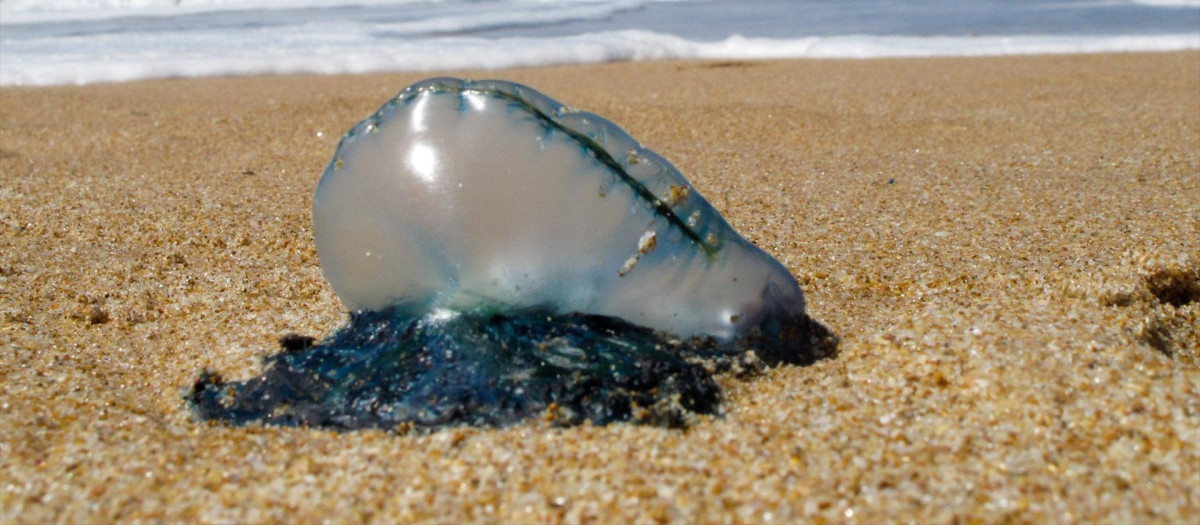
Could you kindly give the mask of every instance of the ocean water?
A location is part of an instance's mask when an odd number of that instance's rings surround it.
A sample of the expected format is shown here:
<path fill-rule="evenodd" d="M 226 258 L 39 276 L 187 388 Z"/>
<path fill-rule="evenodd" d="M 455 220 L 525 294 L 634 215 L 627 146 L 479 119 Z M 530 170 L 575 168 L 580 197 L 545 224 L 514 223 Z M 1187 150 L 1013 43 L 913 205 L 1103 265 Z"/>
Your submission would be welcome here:
<path fill-rule="evenodd" d="M 737 59 L 786 58 L 833 58 L 1161 51 L 1200 48 L 1200 0 L 455 0 L 0 0 L 0 85 L 80 84 L 152 78 L 279 73 L 350 73 L 384 71 L 425 71 L 680 58 Z"/>

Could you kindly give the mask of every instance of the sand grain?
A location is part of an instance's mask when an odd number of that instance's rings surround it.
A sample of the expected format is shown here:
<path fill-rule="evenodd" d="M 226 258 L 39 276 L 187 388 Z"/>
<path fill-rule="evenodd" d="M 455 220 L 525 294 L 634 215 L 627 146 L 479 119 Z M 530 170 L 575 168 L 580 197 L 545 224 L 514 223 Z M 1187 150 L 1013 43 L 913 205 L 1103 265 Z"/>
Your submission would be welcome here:
<path fill-rule="evenodd" d="M 470 73 L 528 83 L 566 103 L 605 115 L 678 165 L 736 228 L 785 263 L 802 280 L 813 312 L 843 337 L 840 357 L 805 368 L 780 368 L 749 382 L 726 380 L 726 414 L 684 432 L 624 426 L 554 429 L 538 423 L 499 430 L 459 429 L 422 436 L 280 428 L 229 428 L 193 422 L 181 396 L 204 366 L 233 378 L 249 377 L 283 333 L 326 334 L 342 321 L 340 306 L 320 273 L 311 238 L 310 194 L 341 133 L 419 75 L 168 80 L 115 85 L 0 89 L 0 522 L 89 521 L 700 521 L 707 522 L 886 521 L 1185 522 L 1200 514 L 1200 303 L 1193 288 L 1200 262 L 1200 53 L 1092 56 L 731 63 L 661 62 Z"/>

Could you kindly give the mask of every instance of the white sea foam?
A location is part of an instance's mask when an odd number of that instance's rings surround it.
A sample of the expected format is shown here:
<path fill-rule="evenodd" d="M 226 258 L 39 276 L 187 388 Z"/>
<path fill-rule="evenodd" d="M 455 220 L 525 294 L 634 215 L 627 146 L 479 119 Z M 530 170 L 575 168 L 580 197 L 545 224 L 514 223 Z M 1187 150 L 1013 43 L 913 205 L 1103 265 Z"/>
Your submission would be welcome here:
<path fill-rule="evenodd" d="M 306 8 L 323 8 L 353 5 L 365 5 L 438 3 L 442 0 L 0 0 L 0 25 L 93 20 L 135 16 L 140 17 L 164 17 L 224 11 L 275 10 L 288 10 Z"/>
<path fill-rule="evenodd" d="M 544 4 L 532 2 L 514 4 L 503 10 L 481 10 L 468 13 L 457 13 L 423 18 L 401 22 L 376 24 L 375 29 L 376 34 L 392 37 L 464 33 L 497 28 L 528 27 L 567 22 L 605 19 L 619 12 L 636 9 L 645 3 L 634 0 L 612 2 L 595 3 L 563 4 L 550 8 Z"/>
<path fill-rule="evenodd" d="M 985 1 L 934 0 L 917 9 L 879 0 L 849 0 L 835 4 L 801 0 L 674 1 L 664 0 L 497 0 L 489 3 L 458 0 L 0 0 L 0 85 L 78 84 L 151 78 L 284 73 L 344 73 L 498 68 L 617 61 L 671 59 L 849 58 L 1200 50 L 1200 8 L 1182 0 L 1052 0 L 1018 9 Z M 1077 19 L 1089 19 L 1092 33 L 1079 33 Z M 1047 15 L 1046 7 L 1069 9 L 1069 15 Z M 1168 8 L 1137 6 L 1138 1 L 1172 5 Z"/>
<path fill-rule="evenodd" d="M 1148 51 L 1200 49 L 1200 34 L 1184 35 L 1086 37 L 1074 36 L 926 37 L 847 36 L 788 39 L 749 38 L 736 35 L 719 42 L 697 42 L 670 35 L 631 30 L 540 39 L 518 38 L 489 39 L 454 37 L 394 43 L 321 40 L 300 38 L 286 53 L 259 43 L 266 35 L 237 38 L 227 34 L 218 41 L 203 36 L 176 43 L 179 49 L 171 51 L 155 42 L 122 45 L 123 53 L 97 58 L 85 52 L 62 52 L 30 64 L 17 56 L 5 56 L 0 71 L 0 85 L 78 84 L 152 78 L 287 73 L 355 73 L 389 71 L 428 71 L 458 69 L 487 69 L 579 63 L 673 59 L 857 58 L 920 56 L 961 56 Z M 201 51 L 220 46 L 227 50 L 222 54 Z"/>

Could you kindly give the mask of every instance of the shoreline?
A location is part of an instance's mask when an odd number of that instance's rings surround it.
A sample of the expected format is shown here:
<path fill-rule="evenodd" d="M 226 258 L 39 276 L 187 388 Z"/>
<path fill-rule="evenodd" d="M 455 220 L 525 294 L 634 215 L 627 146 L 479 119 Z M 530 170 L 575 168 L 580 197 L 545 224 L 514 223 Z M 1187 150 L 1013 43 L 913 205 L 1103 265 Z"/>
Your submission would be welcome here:
<path fill-rule="evenodd" d="M 724 64 L 737 64 L 740 68 L 747 65 L 795 62 L 833 62 L 838 63 L 908 61 L 1042 59 L 1081 57 L 1104 57 L 1148 55 L 1175 55 L 1200 53 L 1200 48 L 1149 47 L 1122 50 L 1074 51 L 1056 51 L 1052 50 L 949 55 L 810 56 L 796 57 L 703 57 L 615 60 L 581 63 L 561 63 L 491 68 L 446 68 L 399 70 L 384 69 L 369 71 L 329 73 L 310 71 L 253 72 L 192 76 L 178 75 L 124 79 L 97 80 L 82 82 L 64 82 L 48 84 L 0 84 L 0 89 L 10 90 L 73 88 L 132 85 L 156 82 L 255 79 L 378 77 L 409 77 L 421 79 L 445 76 L 468 78 L 474 80 L 497 78 L 507 72 L 550 70 L 562 70 L 630 65 L 681 64 L 696 64 L 722 68 Z M 1200 37 L 1199 33 L 1155 35 L 1165 37 Z M 941 37 L 910 37 L 916 39 Z"/>
<path fill-rule="evenodd" d="M 1200 51 L 1169 53 L 958 58 L 643 62 L 446 73 L 523 82 L 568 105 L 599 113 L 675 164 L 742 235 L 781 261 L 802 282 L 811 315 L 841 335 L 840 356 L 805 367 L 780 367 L 748 381 L 722 378 L 723 412 L 684 431 L 622 425 L 559 429 L 537 422 L 499 429 L 460 428 L 420 435 L 201 424 L 193 420 L 181 398 L 205 367 L 234 380 L 252 377 L 281 334 L 328 335 L 346 317 L 321 273 L 311 238 L 311 193 L 342 132 L 424 74 L 313 75 L 151 80 L 119 84 L 0 88 L 0 304 L 3 476 L 0 521 L 763 521 L 935 521 L 1180 522 L 1199 513 L 1200 437 L 1200 300 L 1189 288 L 1200 261 Z"/>

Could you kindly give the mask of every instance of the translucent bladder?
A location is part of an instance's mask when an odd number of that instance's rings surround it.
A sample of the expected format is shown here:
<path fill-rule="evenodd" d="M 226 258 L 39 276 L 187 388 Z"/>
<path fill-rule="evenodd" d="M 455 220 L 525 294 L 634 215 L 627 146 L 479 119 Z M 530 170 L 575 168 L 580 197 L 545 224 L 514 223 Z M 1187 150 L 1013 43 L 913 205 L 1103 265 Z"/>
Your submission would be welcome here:
<path fill-rule="evenodd" d="M 353 311 L 399 306 L 421 314 L 438 309 L 460 311 L 484 306 L 501 310 L 533 308 L 611 316 L 683 337 L 706 335 L 726 341 L 773 320 L 804 316 L 804 297 L 796 281 L 780 263 L 742 238 L 670 163 L 597 114 L 572 110 L 525 86 L 501 81 L 473 82 L 438 77 L 409 87 L 346 135 L 321 179 L 314 201 L 314 233 L 323 270 L 340 298 Z"/>

